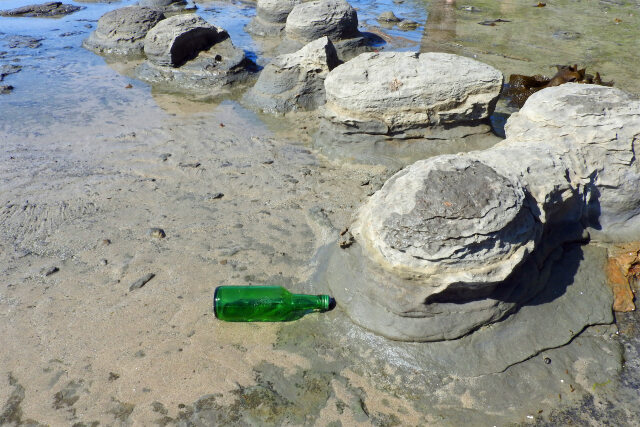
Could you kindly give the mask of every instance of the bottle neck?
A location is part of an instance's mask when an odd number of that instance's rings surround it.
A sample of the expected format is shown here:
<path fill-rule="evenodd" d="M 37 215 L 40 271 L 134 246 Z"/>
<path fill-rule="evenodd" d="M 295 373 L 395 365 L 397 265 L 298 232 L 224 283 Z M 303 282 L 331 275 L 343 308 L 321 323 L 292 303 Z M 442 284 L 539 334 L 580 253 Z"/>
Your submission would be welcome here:
<path fill-rule="evenodd" d="M 326 311 L 329 309 L 330 299 L 329 295 L 314 295 L 296 294 L 292 294 L 292 302 L 295 307 L 299 309 L 310 309 L 315 310 Z"/>

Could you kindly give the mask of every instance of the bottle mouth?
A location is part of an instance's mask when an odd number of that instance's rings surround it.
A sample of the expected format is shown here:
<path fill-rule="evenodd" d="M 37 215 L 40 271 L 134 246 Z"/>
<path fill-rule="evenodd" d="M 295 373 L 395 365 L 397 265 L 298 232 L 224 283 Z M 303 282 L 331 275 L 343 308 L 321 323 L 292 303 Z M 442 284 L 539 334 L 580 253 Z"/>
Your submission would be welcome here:
<path fill-rule="evenodd" d="M 331 301 L 331 297 L 328 295 L 321 295 L 321 302 L 322 306 L 321 310 L 323 311 L 327 311 L 330 309 Z"/>

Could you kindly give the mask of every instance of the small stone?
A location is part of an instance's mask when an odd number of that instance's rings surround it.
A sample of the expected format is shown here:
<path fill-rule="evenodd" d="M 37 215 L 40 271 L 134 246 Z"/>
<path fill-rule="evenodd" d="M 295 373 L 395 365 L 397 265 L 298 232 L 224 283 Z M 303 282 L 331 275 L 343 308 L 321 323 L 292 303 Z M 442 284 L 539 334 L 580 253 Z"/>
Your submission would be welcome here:
<path fill-rule="evenodd" d="M 146 356 L 146 353 L 142 350 L 137 351 L 134 355 L 136 357 L 137 357 L 141 358 Z"/>
<path fill-rule="evenodd" d="M 355 241 L 355 239 L 351 232 L 347 231 L 343 233 L 341 233 L 341 237 L 338 241 L 338 244 L 340 248 L 345 249 L 351 246 Z"/>
<path fill-rule="evenodd" d="M 9 85 L 0 85 L 0 94 L 8 94 L 12 92 L 14 88 L 13 86 Z"/>
<path fill-rule="evenodd" d="M 268 160 L 264 160 L 262 163 L 266 165 L 269 165 L 274 163 L 274 160 L 272 159 L 266 159 Z"/>
<path fill-rule="evenodd" d="M 100 262 L 101 265 L 106 266 L 108 264 L 108 260 L 106 259 L 101 259 Z"/>
<path fill-rule="evenodd" d="M 377 19 L 378 21 L 392 23 L 401 22 L 402 20 L 395 15 L 392 11 L 388 11 L 380 14 Z"/>
<path fill-rule="evenodd" d="M 59 268 L 57 266 L 53 266 L 43 270 L 43 275 L 46 277 L 51 275 L 54 274 L 59 271 Z"/>
<path fill-rule="evenodd" d="M 414 30 L 421 25 L 417 22 L 410 20 L 405 20 L 407 19 L 403 20 L 397 24 L 399 29 L 407 31 L 410 30 Z"/>
<path fill-rule="evenodd" d="M 543 360 L 545 364 L 551 364 L 551 359 L 548 357 L 544 357 Z"/>
<path fill-rule="evenodd" d="M 160 228 L 150 228 L 148 231 L 148 235 L 153 238 L 156 238 L 161 239 L 166 237 L 166 234 L 164 230 Z"/>
<path fill-rule="evenodd" d="M 220 199 L 224 197 L 224 194 L 220 192 L 215 192 L 217 193 L 210 194 L 208 197 L 209 200 L 213 200 Z"/>
<path fill-rule="evenodd" d="M 112 243 L 110 239 L 103 239 L 101 242 L 101 244 L 107 246 L 105 245 L 110 245 Z"/>
<path fill-rule="evenodd" d="M 172 155 L 171 153 L 164 153 L 159 156 L 162 161 L 167 161 L 169 157 L 173 156 Z"/>
<path fill-rule="evenodd" d="M 108 381 L 112 382 L 120 378 L 120 375 L 116 373 L 112 372 L 109 372 Z"/>
<path fill-rule="evenodd" d="M 130 291 L 141 288 L 146 285 L 149 281 L 155 277 L 155 273 L 150 273 L 145 275 L 133 283 L 129 288 Z"/>
<path fill-rule="evenodd" d="M 185 163 L 181 162 L 177 165 L 180 167 L 187 168 L 197 168 L 201 166 L 201 162 Z"/>

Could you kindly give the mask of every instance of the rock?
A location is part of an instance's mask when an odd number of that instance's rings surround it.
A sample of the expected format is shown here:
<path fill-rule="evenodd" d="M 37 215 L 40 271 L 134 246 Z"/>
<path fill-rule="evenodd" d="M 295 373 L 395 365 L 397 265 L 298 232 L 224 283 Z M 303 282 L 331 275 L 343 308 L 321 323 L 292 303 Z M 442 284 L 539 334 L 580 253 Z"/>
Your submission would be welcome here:
<path fill-rule="evenodd" d="M 130 285 L 129 290 L 130 291 L 141 288 L 144 286 L 151 280 L 155 277 L 155 273 L 148 273 L 140 278 Z"/>
<path fill-rule="evenodd" d="M 392 11 L 388 11 L 380 14 L 377 19 L 379 21 L 387 23 L 396 23 L 401 21 L 401 19 L 396 16 Z"/>
<path fill-rule="evenodd" d="M 196 15 L 178 15 L 164 20 L 149 31 L 144 41 L 144 51 L 149 60 L 156 65 L 162 66 L 177 67 L 194 58 L 201 52 L 208 49 L 227 35 L 223 29 L 215 27 Z"/>
<path fill-rule="evenodd" d="M 167 236 L 164 230 L 160 228 L 156 228 L 154 227 L 155 228 L 150 228 L 147 233 L 150 237 L 160 239 L 161 239 Z"/>
<path fill-rule="evenodd" d="M 15 9 L 0 11 L 0 16 L 13 17 L 49 17 L 64 16 L 85 8 L 86 7 L 77 6 L 68 4 L 64 4 L 61 2 L 47 2 L 49 3 L 23 6 Z"/>
<path fill-rule="evenodd" d="M 147 7 L 167 13 L 178 12 L 189 10 L 194 10 L 196 9 L 195 5 L 191 4 L 184 0 L 140 0 L 138 4 L 141 7 Z"/>
<path fill-rule="evenodd" d="M 42 275 L 46 277 L 47 277 L 56 273 L 59 272 L 59 268 L 56 266 L 52 266 L 42 270 Z"/>
<path fill-rule="evenodd" d="M 278 56 L 263 69 L 256 84 L 245 96 L 245 100 L 265 112 L 278 113 L 283 113 L 295 110 L 312 110 L 325 102 L 324 80 L 327 75 L 339 62 L 334 46 L 329 39 L 325 36 L 310 43 L 295 53 Z"/>
<path fill-rule="evenodd" d="M 279 36 L 284 30 L 287 18 L 292 9 L 302 0 L 258 0 L 256 7 L 256 15 L 244 29 L 251 34 L 259 36 Z"/>
<path fill-rule="evenodd" d="M 13 64 L 4 64 L 0 66 L 0 82 L 3 81 L 6 76 L 16 73 L 20 72 L 22 70 L 22 66 Z"/>
<path fill-rule="evenodd" d="M 363 54 L 331 71 L 325 81 L 327 102 L 323 112 L 324 118 L 343 129 L 345 133 L 392 135 L 396 138 L 411 138 L 428 136 L 430 138 L 447 137 L 453 127 L 464 126 L 463 134 L 483 133 L 488 129 L 473 129 L 476 125 L 485 123 L 492 111 L 502 86 L 502 74 L 492 67 L 469 58 L 443 53 L 382 52 Z"/>
<path fill-rule="evenodd" d="M 98 21 L 97 28 L 83 43 L 84 47 L 102 54 L 143 54 L 144 41 L 148 31 L 165 18 L 163 12 L 146 7 L 139 7 L 133 6 L 113 10 L 103 15 Z"/>
<path fill-rule="evenodd" d="M 416 28 L 420 26 L 421 25 L 417 22 L 411 20 L 407 20 L 405 19 L 398 23 L 398 28 L 405 31 L 415 30 Z"/>
<path fill-rule="evenodd" d="M 327 281 L 339 302 L 356 323 L 392 339 L 423 341 L 454 339 L 503 318 L 547 289 L 551 267 L 564 256 L 562 246 L 568 242 L 584 240 L 584 228 L 601 240 L 640 237 L 640 195 L 636 190 L 640 184 L 640 169 L 634 153 L 640 132 L 640 101 L 614 88 L 570 83 L 535 93 L 520 112 L 511 116 L 506 126 L 507 139 L 491 149 L 455 155 L 445 155 L 419 161 L 395 174 L 359 211 L 351 229 L 356 243 L 331 258 L 329 269 L 344 275 L 341 279 Z M 349 90 L 358 90 L 344 73 Z"/>
<path fill-rule="evenodd" d="M 17 48 L 26 48 L 33 49 L 38 48 L 43 45 L 41 42 L 44 38 L 39 38 L 28 36 L 14 35 L 16 36 L 11 36 L 6 39 L 8 43 L 7 42 L 8 47 L 12 49 Z"/>
<path fill-rule="evenodd" d="M 209 24 L 200 17 L 193 15 L 178 15 L 163 20 L 146 35 L 144 51 L 149 60 L 136 69 L 136 76 L 157 86 L 165 86 L 172 90 L 187 91 L 203 98 L 220 96 L 228 93 L 233 87 L 246 82 L 255 70 L 255 64 L 245 56 L 244 51 L 234 46 L 225 30 Z"/>
<path fill-rule="evenodd" d="M 345 61 L 363 52 L 371 50 L 368 39 L 358 31 L 358 20 L 356 10 L 344 0 L 317 0 L 298 4 L 292 9 L 287 18 L 285 29 L 286 38 L 280 46 L 279 51 L 286 53 L 296 50 L 304 45 L 326 35 L 334 45 L 340 59 Z"/>
<path fill-rule="evenodd" d="M 0 85 L 0 94 L 8 94 L 12 92 L 14 88 L 13 86 L 9 85 Z"/>

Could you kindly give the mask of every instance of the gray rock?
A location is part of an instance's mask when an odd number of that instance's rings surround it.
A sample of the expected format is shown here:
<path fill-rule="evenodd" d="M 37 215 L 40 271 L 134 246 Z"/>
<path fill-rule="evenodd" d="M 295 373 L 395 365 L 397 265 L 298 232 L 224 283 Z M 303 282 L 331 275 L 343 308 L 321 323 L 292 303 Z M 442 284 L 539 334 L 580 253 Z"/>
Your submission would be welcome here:
<path fill-rule="evenodd" d="M 332 259 L 332 268 L 353 276 L 328 282 L 336 297 L 356 323 L 393 339 L 424 341 L 456 338 L 502 318 L 537 295 L 547 285 L 550 266 L 561 257 L 563 243 L 583 239 L 583 226 L 600 239 L 637 239 L 640 235 L 640 195 L 636 190 L 640 184 L 640 168 L 635 157 L 640 131 L 640 101 L 616 89 L 591 85 L 569 84 L 538 92 L 521 111 L 510 118 L 506 126 L 507 140 L 488 150 L 464 154 L 440 156 L 417 162 L 393 176 L 359 211 L 351 230 L 357 243 Z"/>
<path fill-rule="evenodd" d="M 155 273 L 148 273 L 140 278 L 130 285 L 129 290 L 132 291 L 136 289 L 139 289 L 146 285 L 147 283 L 155 277 Z"/>
<path fill-rule="evenodd" d="M 9 85 L 0 85 L 0 94 L 8 94 L 12 92 L 14 88 L 13 86 Z"/>
<path fill-rule="evenodd" d="M 285 29 L 287 37 L 306 43 L 310 42 L 323 36 L 326 36 L 333 41 L 350 38 L 354 37 L 358 35 L 358 20 L 356 10 L 343 0 L 317 0 L 312 2 L 301 3 L 295 6 L 288 16 Z"/>
<path fill-rule="evenodd" d="M 0 66 L 0 82 L 3 81 L 6 76 L 20 72 L 22 70 L 22 66 L 13 64 L 4 64 Z"/>
<path fill-rule="evenodd" d="M 149 60 L 136 69 L 136 76 L 157 86 L 165 86 L 170 89 L 191 92 L 203 98 L 216 97 L 228 93 L 232 87 L 245 82 L 251 77 L 255 64 L 246 57 L 244 51 L 235 47 L 224 29 L 213 26 L 196 15 L 178 15 L 163 20 L 148 33 L 145 39 L 144 50 Z"/>
<path fill-rule="evenodd" d="M 369 40 L 358 31 L 358 20 L 356 10 L 343 0 L 317 0 L 298 4 L 292 9 L 287 18 L 285 29 L 286 38 L 278 48 L 279 53 L 288 53 L 299 49 L 304 45 L 321 37 L 326 36 L 332 41 L 341 60 L 346 61 L 363 52 L 370 51 Z"/>
<path fill-rule="evenodd" d="M 377 18 L 377 20 L 382 22 L 389 23 L 396 23 L 401 21 L 401 19 L 396 16 L 392 11 L 388 11 L 381 13 Z"/>
<path fill-rule="evenodd" d="M 45 39 L 28 36 L 16 35 L 14 36 L 10 36 L 6 38 L 8 47 L 12 49 L 17 48 L 25 48 L 34 49 L 39 47 L 42 45 L 41 41 Z"/>
<path fill-rule="evenodd" d="M 23 6 L 15 9 L 0 11 L 0 16 L 13 17 L 52 17 L 68 15 L 79 10 L 84 9 L 84 7 L 67 4 L 63 4 L 62 2 L 47 2 L 49 3 Z"/>
<path fill-rule="evenodd" d="M 200 17 L 195 15 L 178 15 L 166 19 L 151 29 L 147 34 L 144 41 L 144 51 L 149 60 L 157 66 L 179 67 L 187 61 L 196 57 L 200 52 L 208 49 L 216 43 L 227 36 L 226 31 L 210 24 Z"/>
<path fill-rule="evenodd" d="M 245 28 L 248 33 L 259 36 L 279 36 L 284 30 L 286 21 L 289 14 L 294 7 L 302 1 L 300 0 L 257 0 L 256 15 Z"/>
<path fill-rule="evenodd" d="M 102 54 L 115 54 L 122 55 L 143 54 L 144 42 L 147 32 L 166 17 L 162 12 L 150 8 L 133 6 L 113 10 L 103 15 L 98 21 L 97 27 L 83 43 L 84 47 Z"/>
<path fill-rule="evenodd" d="M 415 137 L 426 136 L 437 139 L 439 129 L 464 125 L 472 127 L 487 120 L 494 107 L 502 86 L 502 74 L 494 68 L 469 58 L 443 53 L 382 52 L 378 53 L 365 53 L 331 71 L 325 81 L 327 103 L 323 113 L 324 117 L 335 124 L 345 127 L 348 133 L 358 133 L 392 135 L 396 137 Z M 484 130 L 476 129 L 479 134 Z"/>
<path fill-rule="evenodd" d="M 398 28 L 405 31 L 415 30 L 416 28 L 420 26 L 421 25 L 417 22 L 410 20 L 404 19 L 397 24 Z"/>
<path fill-rule="evenodd" d="M 310 43 L 297 52 L 277 57 L 263 69 L 256 84 L 244 97 L 247 102 L 266 112 L 277 113 L 283 113 L 295 110 L 312 110 L 323 104 L 325 99 L 324 88 L 324 79 L 331 69 L 338 65 L 339 61 L 334 47 L 330 40 L 325 36 Z"/>

